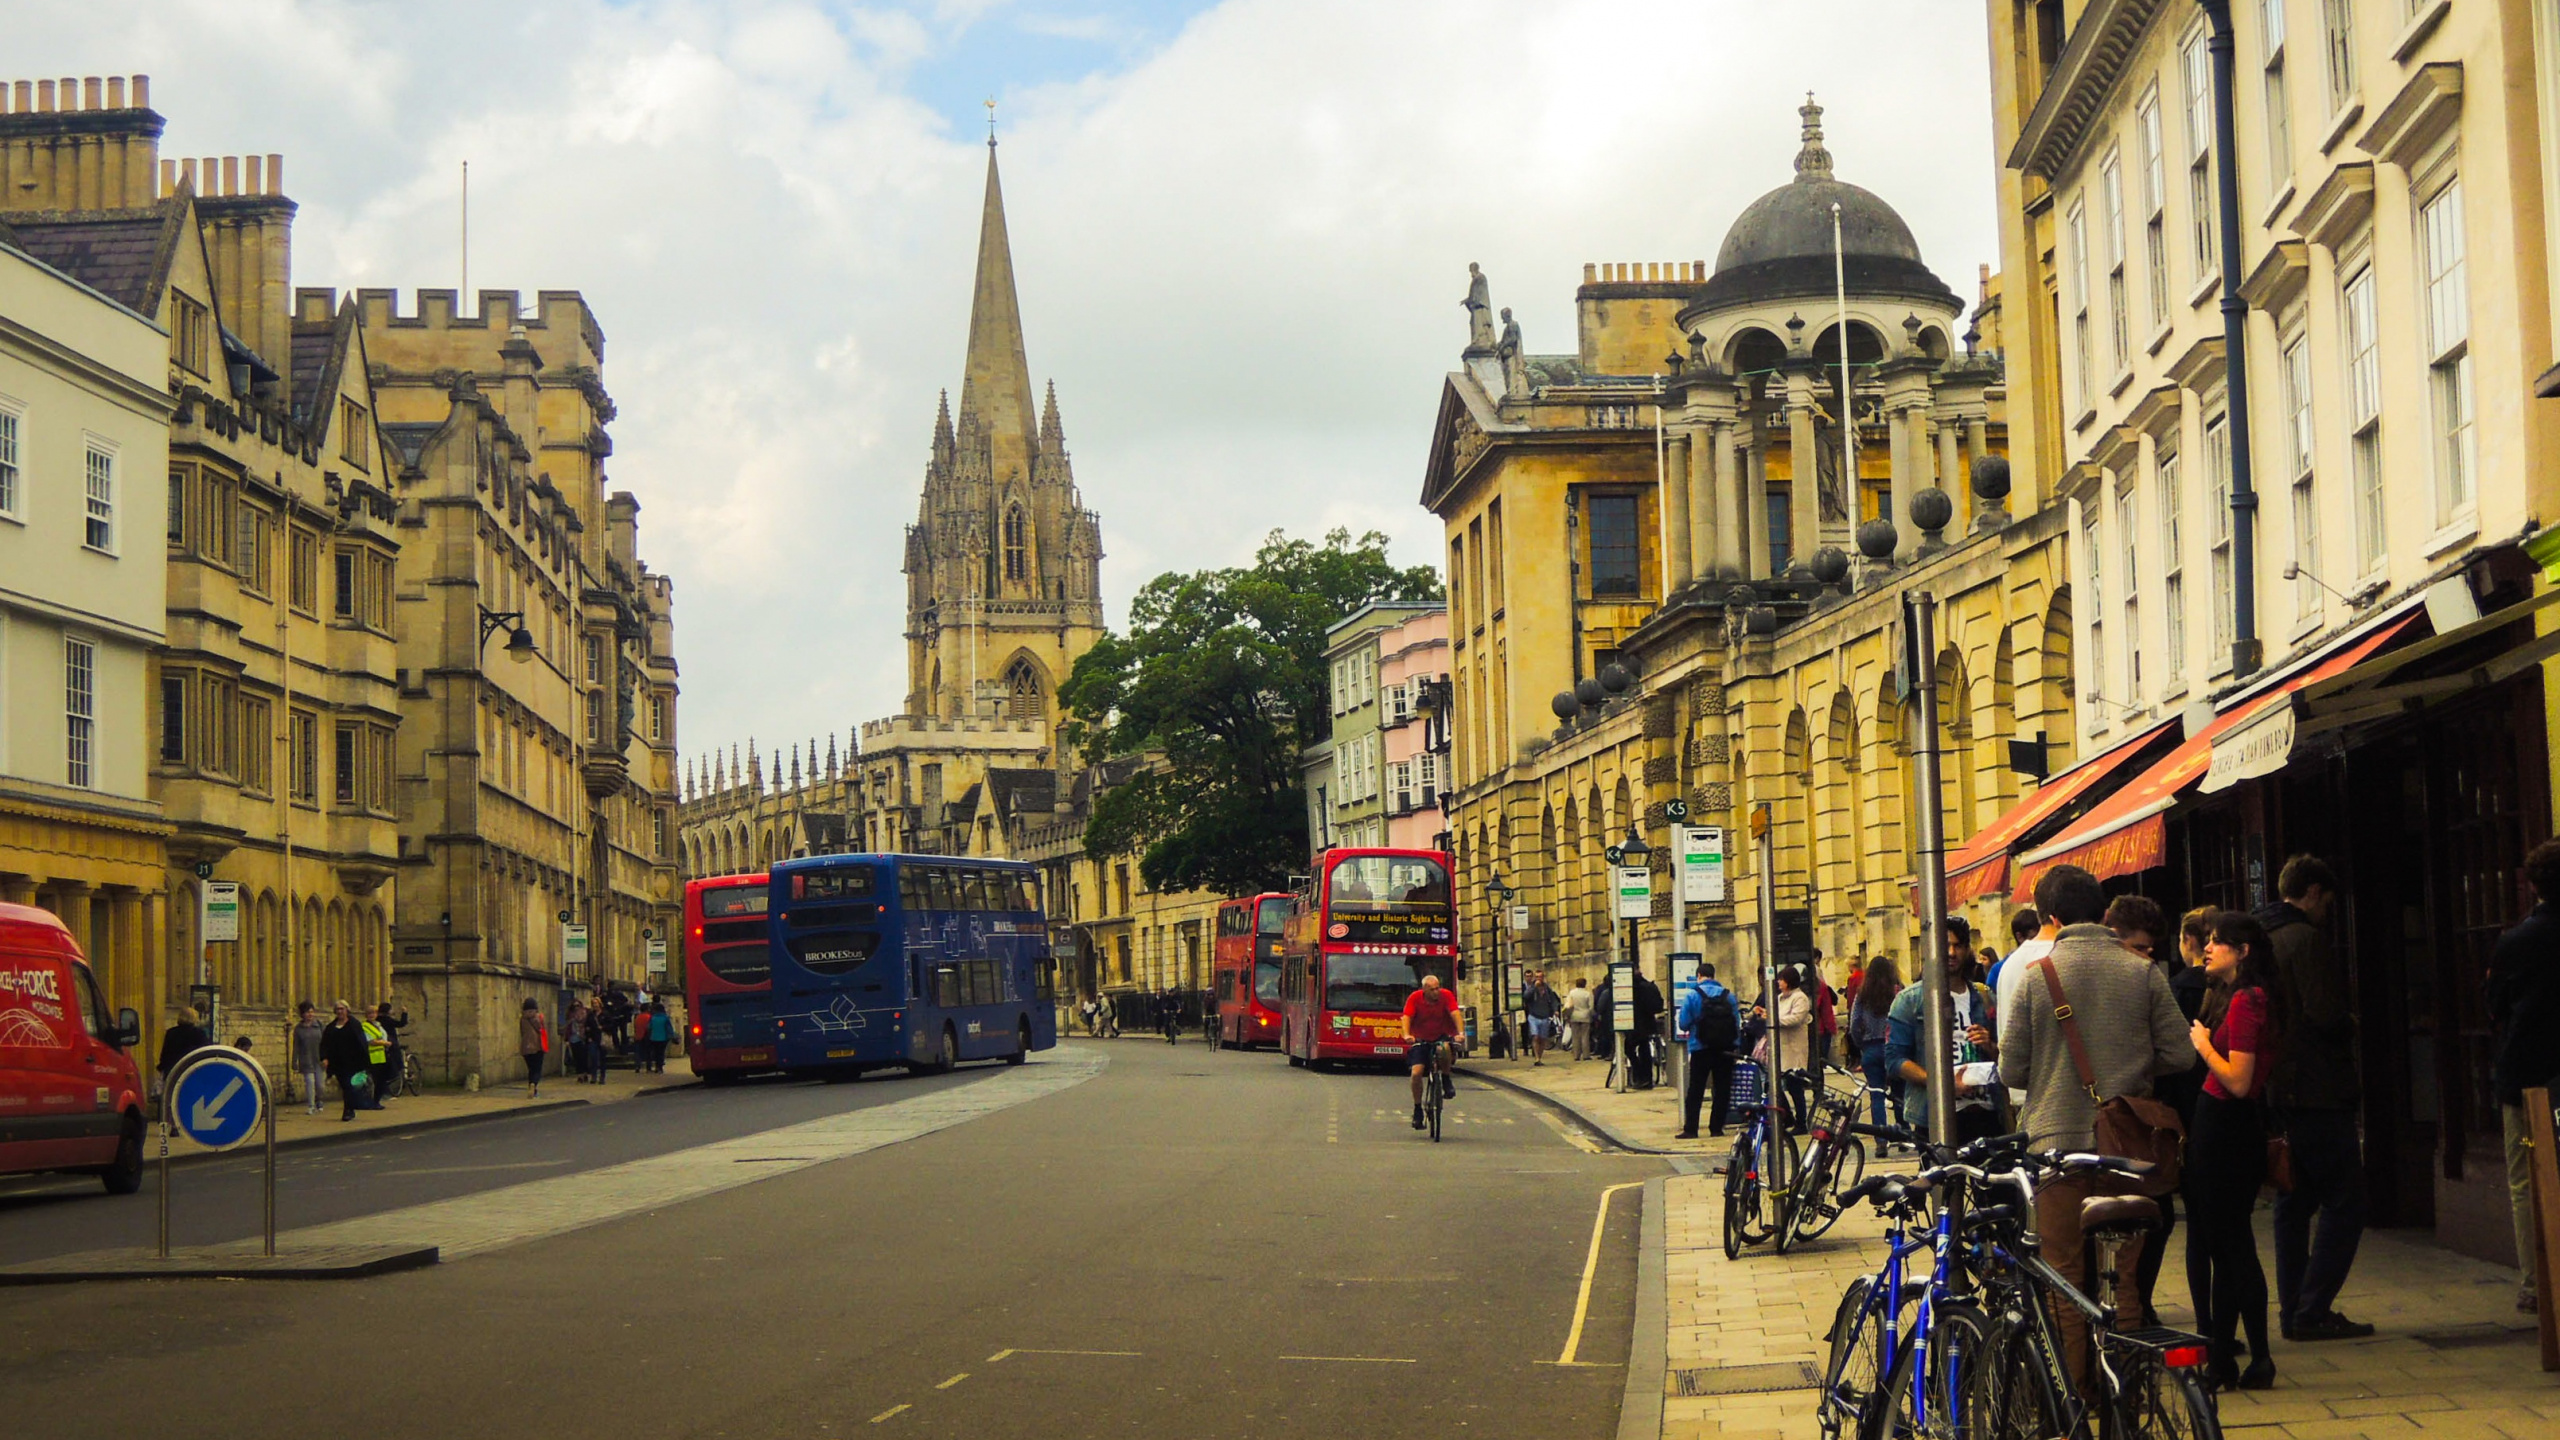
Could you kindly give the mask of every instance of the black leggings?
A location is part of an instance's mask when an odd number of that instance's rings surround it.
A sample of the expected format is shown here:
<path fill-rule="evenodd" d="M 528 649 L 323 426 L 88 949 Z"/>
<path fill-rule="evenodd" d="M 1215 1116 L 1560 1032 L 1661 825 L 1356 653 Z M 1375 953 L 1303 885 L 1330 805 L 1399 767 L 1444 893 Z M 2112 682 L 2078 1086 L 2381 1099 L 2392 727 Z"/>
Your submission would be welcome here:
<path fill-rule="evenodd" d="M 2267 1356 L 2268 1288 L 2256 1249 L 2250 1217 L 2266 1170 L 2266 1136 L 2258 1105 L 2254 1101 L 2221 1099 L 2207 1092 L 2199 1098 L 2185 1167 L 2185 1184 L 2189 1210 L 2188 1281 L 2199 1327 L 2227 1353 L 2238 1329 L 2244 1328 L 2252 1355 Z"/>

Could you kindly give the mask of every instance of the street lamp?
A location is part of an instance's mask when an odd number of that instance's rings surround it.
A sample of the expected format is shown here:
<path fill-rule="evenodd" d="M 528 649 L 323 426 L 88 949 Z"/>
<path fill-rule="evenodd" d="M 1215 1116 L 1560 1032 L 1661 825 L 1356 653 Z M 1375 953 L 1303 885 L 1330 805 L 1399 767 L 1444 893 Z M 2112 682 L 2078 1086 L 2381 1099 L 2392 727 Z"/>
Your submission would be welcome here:
<path fill-rule="evenodd" d="M 1631 868 L 1648 868 L 1651 850 L 1642 837 L 1640 825 L 1631 816 L 1628 835 L 1619 848 L 1623 863 Z M 1628 921 L 1623 952 L 1629 962 L 1631 976 L 1641 976 L 1640 921 Z M 1632 1084 L 1630 1069 L 1634 1049 L 1643 1045 L 1643 1037 L 1638 1036 L 1632 1046 L 1622 1037 L 1617 1044 L 1619 1085 L 1623 1090 Z M 1624 1013 L 1633 1015 L 1636 985 L 1630 982 L 1616 998 L 1615 1006 L 1627 1007 Z M 1615 918 L 1616 886 L 1613 882 L 1610 896 L 1612 933 L 1620 922 Z M 1633 1034 L 1632 1030 L 1619 1030 L 1620 1037 Z"/>
<path fill-rule="evenodd" d="M 1486 887 L 1486 892 L 1493 903 L 1497 970 L 1495 981 L 1497 1004 L 1494 1009 L 1507 1033 L 1513 1032 L 1509 1017 L 1520 988 L 1513 979 L 1504 939 L 1509 923 L 1509 902 L 1517 892 L 1515 888 L 1505 884 L 1497 869 Z M 1519 1058 L 1516 1044 L 1512 1051 L 1512 1058 Z"/>
<path fill-rule="evenodd" d="M 480 645 L 484 650 L 490 637 L 502 628 L 511 631 L 504 650 L 512 661 L 520 664 L 529 662 L 537 652 L 536 642 L 524 622 L 524 612 L 495 612 L 482 605 L 479 609 Z"/>

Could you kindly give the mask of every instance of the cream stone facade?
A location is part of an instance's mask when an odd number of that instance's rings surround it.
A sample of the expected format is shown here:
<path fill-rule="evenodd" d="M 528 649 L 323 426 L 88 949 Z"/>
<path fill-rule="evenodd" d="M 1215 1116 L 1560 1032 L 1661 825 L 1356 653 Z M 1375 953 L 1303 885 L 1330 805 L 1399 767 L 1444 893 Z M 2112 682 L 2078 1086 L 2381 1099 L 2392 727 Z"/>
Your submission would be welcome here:
<path fill-rule="evenodd" d="M 1090 857 L 1082 841 L 1095 791 L 1126 778 L 1136 761 L 1084 767 L 1058 745 L 1057 686 L 1104 631 L 1100 597 L 1101 528 L 1075 486 L 1053 384 L 1036 419 L 996 157 L 990 146 L 958 416 L 944 399 L 935 418 L 917 521 L 906 533 L 908 691 L 901 714 L 863 723 L 840 751 L 835 736 L 767 753 L 752 743 L 698 756 L 686 769 L 678 851 L 685 878 L 758 871 L 778 859 L 815 853 L 900 852 L 1002 856 L 1039 863 L 1061 972 L 1061 1004 L 1080 994 L 1130 997 L 1129 1024 L 1141 1024 L 1134 996 L 1160 987 L 1205 991 L 1216 895 L 1147 892 L 1132 857 Z"/>
<path fill-rule="evenodd" d="M 146 315 L 28 256 L 0 215 L 0 901 L 44 906 L 63 917 L 89 957 L 112 1006 L 152 1012 L 164 988 L 168 826 L 152 789 L 149 697 L 155 651 L 165 636 L 167 575 L 156 539 L 164 521 L 157 478 L 167 460 L 172 402 L 164 387 L 169 337 Z"/>
<path fill-rule="evenodd" d="M 1737 217 L 1712 269 L 1700 262 L 1587 267 L 1574 356 L 1527 354 L 1516 326 L 1497 327 L 1479 276 L 1463 368 L 1448 377 L 1422 499 L 1446 524 L 1454 685 L 1452 812 L 1466 953 L 1488 961 L 1494 952 L 1492 881 L 1519 889 L 1534 923 L 1516 958 L 1595 978 L 1607 954 L 1603 850 L 1637 832 L 1667 869 L 1666 802 L 1741 835 L 1753 807 L 1771 806 L 1778 836 L 1775 876 L 1758 875 L 1737 838 L 1729 903 L 1688 908 L 1689 933 L 1672 936 L 1665 885 L 1637 943 L 1650 974 L 1670 949 L 1698 949 L 1723 969 L 1756 963 L 1759 894 L 1812 909 L 1827 958 L 1906 952 L 1910 944 L 1909 705 L 1895 666 L 1900 596 L 1917 588 L 1938 596 L 1950 837 L 1959 839 L 1997 816 L 2019 792 L 2005 742 L 2069 729 L 2070 600 L 2059 513 L 2009 513 L 2003 358 L 1960 331 L 1965 307 L 1923 264 L 1908 229 L 1881 198 L 1835 179 L 1817 108 L 1808 102 L 1797 175 Z M 1832 228 L 1837 205 L 1847 281 L 1849 402 L 1844 408 Z M 1479 1010 L 1494 1005 L 1492 966 L 1470 963 L 1461 992 Z"/>

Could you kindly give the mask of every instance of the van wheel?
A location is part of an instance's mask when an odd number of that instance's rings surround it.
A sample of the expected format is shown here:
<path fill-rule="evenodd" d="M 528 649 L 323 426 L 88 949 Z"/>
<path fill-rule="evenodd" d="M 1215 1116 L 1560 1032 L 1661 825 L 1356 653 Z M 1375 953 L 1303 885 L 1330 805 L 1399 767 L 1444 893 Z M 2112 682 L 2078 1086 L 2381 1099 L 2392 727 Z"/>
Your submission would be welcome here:
<path fill-rule="evenodd" d="M 942 1032 L 937 1057 L 932 1066 L 932 1072 L 936 1074 L 947 1074 L 955 1070 L 958 1061 L 956 1033 L 947 1025 Z"/>
<path fill-rule="evenodd" d="M 124 1121 L 115 1160 L 98 1173 L 108 1194 L 125 1195 L 136 1193 L 141 1186 L 144 1169 L 143 1144 L 143 1123 L 138 1115 L 128 1115 Z"/>
<path fill-rule="evenodd" d="M 1032 1036 L 1027 1020 L 1018 1022 L 1018 1044 L 1016 1050 L 1004 1057 L 1006 1064 L 1018 1066 L 1026 1062 L 1032 1046 Z"/>

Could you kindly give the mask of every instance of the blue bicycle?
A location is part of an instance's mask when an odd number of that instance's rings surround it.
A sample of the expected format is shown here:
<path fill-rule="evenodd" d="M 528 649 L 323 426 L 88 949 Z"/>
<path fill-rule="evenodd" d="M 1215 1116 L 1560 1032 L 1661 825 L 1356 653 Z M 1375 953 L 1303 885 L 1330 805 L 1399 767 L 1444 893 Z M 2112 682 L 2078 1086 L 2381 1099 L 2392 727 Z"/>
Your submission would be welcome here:
<path fill-rule="evenodd" d="M 1776 1236 L 1783 1212 L 1782 1199 L 1801 1167 L 1797 1138 L 1788 1133 L 1779 1104 L 1767 1085 L 1763 1066 L 1747 1063 L 1733 1068 L 1731 1103 L 1744 1117 L 1725 1169 L 1723 1247 L 1728 1260 L 1738 1260 L 1744 1248 L 1766 1242 Z"/>

